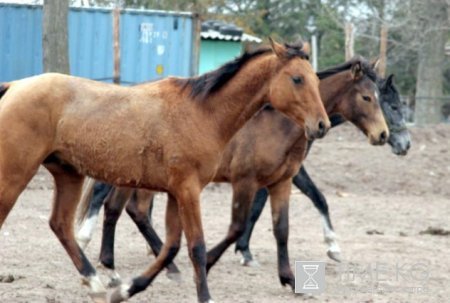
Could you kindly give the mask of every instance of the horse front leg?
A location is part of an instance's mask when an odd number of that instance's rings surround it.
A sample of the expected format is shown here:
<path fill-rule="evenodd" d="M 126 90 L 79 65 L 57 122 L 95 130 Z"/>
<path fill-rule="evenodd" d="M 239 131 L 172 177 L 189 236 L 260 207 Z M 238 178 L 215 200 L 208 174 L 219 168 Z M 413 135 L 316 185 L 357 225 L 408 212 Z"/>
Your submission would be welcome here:
<path fill-rule="evenodd" d="M 336 234 L 332 225 L 327 202 L 325 197 L 320 191 L 314 183 L 308 174 L 303 165 L 298 174 L 293 178 L 293 182 L 304 194 L 310 198 L 316 208 L 319 212 L 322 218 L 322 222 L 324 235 L 324 241 L 328 246 L 327 255 L 332 259 L 338 262 L 341 262 L 341 251 L 339 246 L 337 242 L 337 238 Z"/>
<path fill-rule="evenodd" d="M 248 217 L 248 215 L 255 193 L 257 186 L 251 182 L 239 182 L 237 183 L 233 183 L 232 215 L 232 221 L 229 227 L 226 237 L 207 253 L 207 271 L 209 271 L 214 264 L 218 261 L 227 248 L 235 242 L 244 232 Z"/>
<path fill-rule="evenodd" d="M 128 214 L 132 219 L 146 240 L 155 256 L 158 256 L 161 250 L 163 243 L 151 224 L 151 213 L 154 197 L 154 192 L 142 189 L 135 190 L 126 206 L 126 210 Z M 167 277 L 172 280 L 177 281 L 181 281 L 181 275 L 179 269 L 174 263 L 167 264 Z"/>
<path fill-rule="evenodd" d="M 249 266 L 251 267 L 260 265 L 254 258 L 249 248 L 250 240 L 254 227 L 262 212 L 266 204 L 269 192 L 266 188 L 262 188 L 257 192 L 251 208 L 250 215 L 245 227 L 244 233 L 241 236 L 236 243 L 235 248 L 235 252 L 240 251 L 242 255 L 241 264 L 244 266 Z"/>
<path fill-rule="evenodd" d="M 175 257 L 179 251 L 182 232 L 182 226 L 180 218 L 180 214 L 185 211 L 179 210 L 177 201 L 174 196 L 169 195 L 166 212 L 166 240 L 159 254 L 149 268 L 139 276 L 135 278 L 128 284 L 124 284 L 110 292 L 106 298 L 108 303 L 117 303 L 125 301 L 140 292 L 146 289 L 166 265 L 170 263 Z"/>
<path fill-rule="evenodd" d="M 280 281 L 283 286 L 290 285 L 293 291 L 295 290 L 295 279 L 291 269 L 289 261 L 288 246 L 289 222 L 289 202 L 291 187 L 291 180 L 287 179 L 269 188 L 271 204 L 272 214 L 273 232 L 277 242 L 278 264 L 278 272 Z"/>
<path fill-rule="evenodd" d="M 195 181 L 187 183 L 185 186 L 180 186 L 177 192 L 177 197 L 179 208 L 179 212 L 183 229 L 187 242 L 189 253 L 194 269 L 197 292 L 198 302 L 202 303 L 213 302 L 210 295 L 207 280 L 206 261 L 207 263 L 206 249 L 201 218 L 200 203 L 199 203 L 201 188 Z"/>

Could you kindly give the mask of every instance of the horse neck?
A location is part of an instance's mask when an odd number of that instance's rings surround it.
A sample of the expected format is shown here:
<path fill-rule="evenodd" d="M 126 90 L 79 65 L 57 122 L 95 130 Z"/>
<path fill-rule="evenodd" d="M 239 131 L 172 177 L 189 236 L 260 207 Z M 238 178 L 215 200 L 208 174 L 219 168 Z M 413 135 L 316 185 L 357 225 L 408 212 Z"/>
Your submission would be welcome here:
<path fill-rule="evenodd" d="M 228 142 L 239 129 L 268 101 L 269 83 L 279 64 L 275 56 L 271 55 L 264 55 L 249 62 L 218 92 L 213 96 L 208 99 L 208 112 L 214 119 L 216 123 L 218 131 L 223 142 Z"/>
<path fill-rule="evenodd" d="M 352 79 L 350 71 L 344 71 L 336 74 L 325 78 L 320 80 L 320 91 L 322 100 L 328 116 L 335 114 L 339 114 L 341 110 L 343 103 L 347 99 L 346 96 L 350 88 L 353 84 L 353 79 Z"/>

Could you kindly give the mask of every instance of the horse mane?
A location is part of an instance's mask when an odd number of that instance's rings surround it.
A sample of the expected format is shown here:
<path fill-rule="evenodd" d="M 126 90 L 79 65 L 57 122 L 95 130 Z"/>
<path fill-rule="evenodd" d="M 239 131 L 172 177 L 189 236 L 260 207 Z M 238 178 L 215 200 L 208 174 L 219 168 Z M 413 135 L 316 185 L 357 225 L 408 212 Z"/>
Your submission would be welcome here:
<path fill-rule="evenodd" d="M 0 98 L 4 97 L 3 96 L 9 88 L 9 84 L 7 83 L 2 83 L 4 84 L 0 84 Z"/>
<path fill-rule="evenodd" d="M 357 56 L 344 63 L 331 68 L 327 69 L 326 70 L 317 72 L 317 75 L 320 80 L 344 71 L 351 69 L 351 68 L 356 62 L 360 62 L 363 73 L 367 76 L 374 82 L 376 82 L 378 78 L 376 72 L 368 61 L 362 57 L 358 56 Z"/>
<path fill-rule="evenodd" d="M 244 65 L 253 59 L 272 52 L 272 48 L 261 48 L 251 52 L 246 52 L 242 55 L 227 63 L 226 63 L 217 69 L 196 77 L 177 79 L 176 81 L 183 89 L 189 86 L 191 89 L 190 96 L 193 98 L 200 97 L 200 99 L 204 99 L 210 95 L 218 91 L 238 73 Z M 295 44 L 284 44 L 287 50 L 286 55 L 289 60 L 295 57 L 299 57 L 303 59 L 308 59 L 308 55 L 302 51 L 302 44 L 299 43 Z"/>

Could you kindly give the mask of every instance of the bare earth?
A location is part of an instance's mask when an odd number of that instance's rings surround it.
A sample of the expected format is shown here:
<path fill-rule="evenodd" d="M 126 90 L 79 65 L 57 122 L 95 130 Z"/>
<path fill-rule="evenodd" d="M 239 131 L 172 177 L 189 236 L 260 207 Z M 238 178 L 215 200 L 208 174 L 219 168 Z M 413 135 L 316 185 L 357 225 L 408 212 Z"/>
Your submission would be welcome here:
<path fill-rule="evenodd" d="M 215 302 L 297 302 L 301 301 L 320 302 L 450 302 L 450 235 L 418 234 L 430 227 L 450 230 L 450 124 L 424 129 L 412 128 L 413 146 L 407 157 L 398 157 L 391 153 L 389 147 L 372 147 L 362 135 L 349 124 L 331 131 L 325 140 L 316 142 L 306 164 L 308 171 L 327 197 L 344 259 L 343 267 L 327 258 L 319 216 L 312 204 L 296 190 L 292 194 L 290 213 L 290 255 L 292 263 L 296 260 L 326 261 L 327 290 L 324 294 L 313 296 L 294 295 L 291 290 L 280 286 L 276 270 L 276 249 L 271 226 L 270 209 L 266 208 L 255 229 L 252 246 L 255 255 L 261 267 L 240 267 L 240 257 L 230 249 L 211 272 L 209 278 L 210 289 Z M 86 287 L 81 285 L 79 276 L 59 242 L 48 227 L 52 194 L 52 181 L 45 170 L 41 170 L 20 198 L 0 232 L 0 302 L 89 302 Z M 179 285 L 161 274 L 146 291 L 132 298 L 129 302 L 197 302 L 191 264 L 184 245 L 176 261 L 183 273 L 183 280 Z M 128 217 L 123 216 L 119 223 L 116 241 L 116 262 L 119 273 L 127 279 L 137 275 L 152 262 L 153 256 L 148 256 L 144 241 Z M 203 220 L 207 243 L 209 248 L 224 236 L 229 222 L 231 191 L 228 185 L 211 185 L 202 194 Z M 155 206 L 155 227 L 164 236 L 164 222 L 165 196 L 161 194 Z M 85 253 L 95 264 L 99 249 L 100 222 L 95 237 Z M 342 275 L 341 268 L 360 268 L 368 270 L 369 266 L 383 268 L 377 277 L 373 271 L 358 275 L 352 280 L 347 269 Z M 423 292 L 415 293 L 410 288 L 422 286 Z"/>

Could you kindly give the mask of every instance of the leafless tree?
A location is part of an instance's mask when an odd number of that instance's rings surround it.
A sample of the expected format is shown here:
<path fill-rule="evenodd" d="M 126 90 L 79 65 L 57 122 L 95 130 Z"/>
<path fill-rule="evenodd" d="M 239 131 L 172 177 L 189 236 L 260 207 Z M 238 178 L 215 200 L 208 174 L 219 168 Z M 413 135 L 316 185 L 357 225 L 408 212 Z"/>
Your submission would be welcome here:
<path fill-rule="evenodd" d="M 68 46 L 68 20 L 69 0 L 45 0 L 43 8 L 43 63 L 45 72 L 58 72 L 68 74 L 70 73 Z"/>

